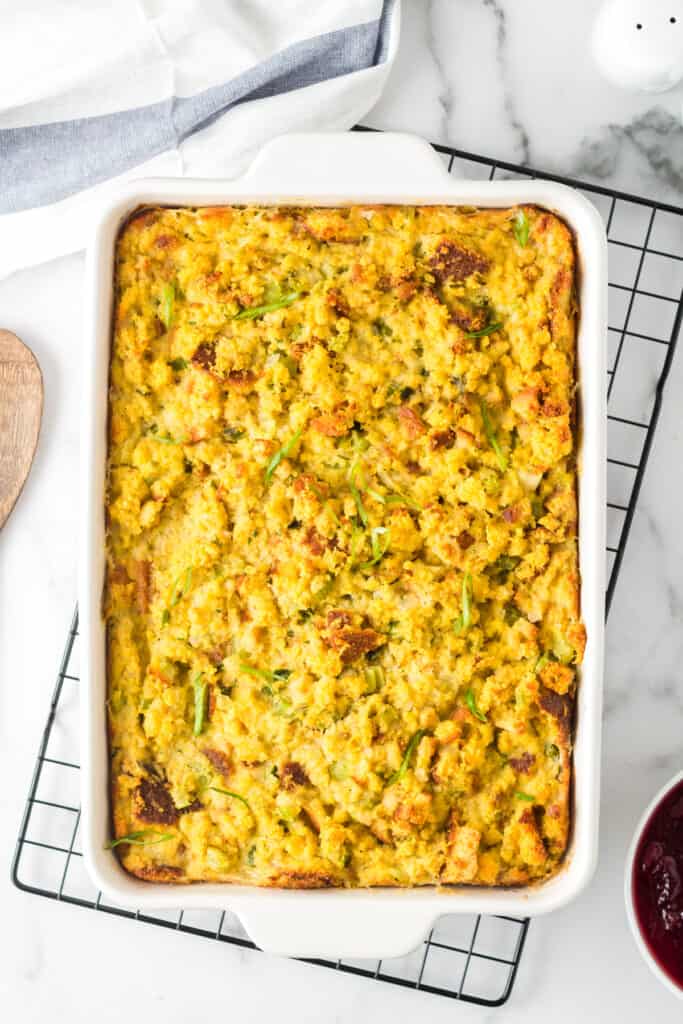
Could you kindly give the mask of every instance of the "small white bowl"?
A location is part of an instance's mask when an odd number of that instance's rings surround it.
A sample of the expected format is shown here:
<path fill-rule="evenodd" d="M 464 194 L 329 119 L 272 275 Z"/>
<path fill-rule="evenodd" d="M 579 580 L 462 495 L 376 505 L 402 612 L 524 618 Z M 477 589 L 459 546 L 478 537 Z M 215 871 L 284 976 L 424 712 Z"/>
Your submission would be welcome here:
<path fill-rule="evenodd" d="M 683 781 L 683 770 L 672 778 L 659 790 L 645 810 L 636 828 L 626 859 L 624 890 L 626 908 L 629 925 L 637 946 L 643 958 L 654 974 L 671 993 L 683 1001 L 683 986 L 679 985 L 662 969 L 652 953 L 642 931 L 635 911 L 633 895 L 633 880 L 634 862 L 639 844 L 645 829 L 655 811 L 673 788 Z"/>

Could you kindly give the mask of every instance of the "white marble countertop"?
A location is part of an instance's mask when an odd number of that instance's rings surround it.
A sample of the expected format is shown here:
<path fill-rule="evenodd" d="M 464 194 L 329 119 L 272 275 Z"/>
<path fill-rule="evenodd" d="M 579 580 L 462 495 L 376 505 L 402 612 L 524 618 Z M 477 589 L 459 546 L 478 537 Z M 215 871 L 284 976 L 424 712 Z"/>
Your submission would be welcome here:
<path fill-rule="evenodd" d="M 18 893 L 7 882 L 10 859 L 58 662 L 75 600 L 80 329 L 83 259 L 78 255 L 18 274 L 0 284 L 0 321 L 34 347 L 46 379 L 45 416 L 37 460 L 22 499 L 0 538 L 0 839 L 3 883 L 0 995 L 8 1021 L 44 1021 L 47 1014 L 76 1023 L 148 1019 L 173 1024 L 225 1012 L 238 1021 L 372 1020 L 394 1024 L 428 1014 L 432 1021 L 457 1019 L 535 1022 L 589 1020 L 680 1020 L 680 1006 L 651 977 L 628 935 L 621 892 L 624 854 L 633 826 L 649 796 L 681 766 L 683 725 L 683 631 L 682 535 L 681 424 L 676 397 L 683 386 L 683 358 L 675 359 L 652 456 L 609 622 L 600 865 L 593 884 L 573 906 L 532 924 L 515 992 L 505 1009 L 487 1011 L 84 911 Z M 385 96 L 365 122 L 373 126 L 416 131 L 429 139 L 579 177 L 592 176 L 608 185 L 683 204 L 683 129 L 676 119 L 681 98 L 629 96 L 601 82 L 592 65 L 585 43 L 597 0 L 550 3 L 545 0 L 406 0 L 401 51 Z"/>

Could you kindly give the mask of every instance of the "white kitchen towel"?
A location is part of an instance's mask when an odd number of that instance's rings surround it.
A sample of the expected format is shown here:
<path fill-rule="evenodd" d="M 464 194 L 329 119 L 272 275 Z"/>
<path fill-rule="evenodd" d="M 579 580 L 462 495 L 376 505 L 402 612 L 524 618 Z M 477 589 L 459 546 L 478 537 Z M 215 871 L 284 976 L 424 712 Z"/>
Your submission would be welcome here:
<path fill-rule="evenodd" d="M 0 0 L 0 275 L 83 248 L 95 208 L 118 181 L 150 175 L 236 176 L 268 138 L 292 130 L 338 130 L 352 127 L 379 98 L 398 45 L 400 0 L 21 0 Z"/>

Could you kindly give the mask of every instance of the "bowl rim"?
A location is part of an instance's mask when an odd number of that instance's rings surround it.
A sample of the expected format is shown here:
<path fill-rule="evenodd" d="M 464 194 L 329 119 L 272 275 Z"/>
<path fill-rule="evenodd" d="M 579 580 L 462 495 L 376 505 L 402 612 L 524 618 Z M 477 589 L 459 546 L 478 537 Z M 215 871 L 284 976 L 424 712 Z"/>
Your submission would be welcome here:
<path fill-rule="evenodd" d="M 643 811 L 635 828 L 627 853 L 624 876 L 624 896 L 628 923 L 636 945 L 643 959 L 660 982 L 674 995 L 683 1001 L 683 983 L 677 984 L 660 965 L 650 949 L 643 932 L 635 910 L 632 885 L 635 856 L 643 834 L 651 818 L 656 810 L 672 790 L 683 781 L 683 769 L 674 775 L 659 789 Z"/>

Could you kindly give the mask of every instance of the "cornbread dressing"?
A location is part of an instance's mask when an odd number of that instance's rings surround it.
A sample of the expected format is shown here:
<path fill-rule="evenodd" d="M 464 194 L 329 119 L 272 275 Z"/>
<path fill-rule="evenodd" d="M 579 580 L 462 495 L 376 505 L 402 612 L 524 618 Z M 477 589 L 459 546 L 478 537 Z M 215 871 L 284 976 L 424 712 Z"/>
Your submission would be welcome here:
<path fill-rule="evenodd" d="M 125 869 L 140 878 L 175 882 L 218 881 L 297 888 L 334 886 L 509 885 L 544 879 L 558 869 L 569 841 L 572 711 L 586 635 L 579 614 L 575 424 L 575 261 L 571 233 L 559 217 L 534 206 L 507 208 L 353 206 L 348 208 L 215 207 L 142 209 L 125 226 L 118 240 L 110 398 L 105 615 L 107 622 L 113 841 Z"/>

